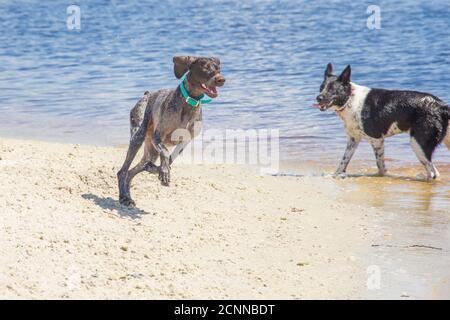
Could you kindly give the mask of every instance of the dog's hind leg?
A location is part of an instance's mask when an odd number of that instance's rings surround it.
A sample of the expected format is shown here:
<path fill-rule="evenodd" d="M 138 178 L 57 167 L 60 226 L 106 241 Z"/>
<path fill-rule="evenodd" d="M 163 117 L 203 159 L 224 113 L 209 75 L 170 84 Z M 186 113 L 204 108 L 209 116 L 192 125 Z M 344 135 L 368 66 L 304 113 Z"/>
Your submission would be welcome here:
<path fill-rule="evenodd" d="M 337 170 L 334 175 L 334 176 L 338 176 L 343 174 L 345 173 L 349 163 L 355 152 L 360 142 L 361 138 L 357 137 L 349 137 L 348 140 L 346 150 L 343 158 Z"/>
<path fill-rule="evenodd" d="M 147 129 L 147 122 L 143 122 L 137 131 L 135 132 L 130 141 L 130 144 L 127 153 L 126 158 L 122 167 L 117 174 L 118 178 L 119 194 L 119 202 L 124 205 L 129 206 L 134 206 L 135 204 L 131 198 L 130 191 L 129 167 L 130 167 L 138 151 L 142 145 L 144 141 Z"/>
<path fill-rule="evenodd" d="M 384 139 L 374 139 L 370 141 L 370 142 L 374 151 L 376 159 L 378 169 L 378 173 L 381 177 L 385 175 L 387 171 L 385 166 L 384 151 Z"/>
<path fill-rule="evenodd" d="M 432 155 L 436 146 L 433 147 L 428 145 L 428 146 L 422 141 L 416 137 L 412 136 L 411 139 L 411 144 L 412 148 L 416 155 L 419 160 L 425 168 L 427 172 L 427 180 L 437 179 L 440 175 L 437 169 L 432 162 Z"/>

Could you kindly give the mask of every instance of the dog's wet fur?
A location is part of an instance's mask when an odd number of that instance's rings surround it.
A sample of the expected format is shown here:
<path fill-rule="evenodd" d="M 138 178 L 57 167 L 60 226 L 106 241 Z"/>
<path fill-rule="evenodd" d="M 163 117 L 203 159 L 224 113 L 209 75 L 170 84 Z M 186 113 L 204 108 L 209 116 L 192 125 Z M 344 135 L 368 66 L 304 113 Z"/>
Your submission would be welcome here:
<path fill-rule="evenodd" d="M 194 137 L 200 132 L 202 117 L 202 106 L 194 107 L 186 103 L 179 85 L 176 89 L 153 92 L 146 92 L 131 111 L 130 116 L 131 138 L 125 161 L 118 173 L 119 200 L 122 205 L 134 207 L 135 203 L 131 198 L 130 189 L 131 180 L 139 173 L 145 171 L 152 173 L 159 174 L 159 179 L 164 186 L 170 186 L 170 166 L 175 159 L 189 142 Z M 225 79 L 221 74 L 219 59 L 215 58 L 184 56 L 178 56 L 173 58 L 175 76 L 179 79 L 189 70 L 185 83 L 185 87 L 190 97 L 196 99 L 205 94 L 215 99 L 218 95 L 216 88 L 224 85 Z M 141 145 L 144 144 L 144 154 L 140 162 L 130 170 L 129 169 Z M 181 140 L 175 132 L 180 129 L 186 130 L 190 133 L 189 137 L 184 136 Z M 154 164 L 160 157 L 160 166 Z M 175 146 L 172 153 L 168 150 Z"/>
<path fill-rule="evenodd" d="M 384 138 L 401 133 L 409 133 L 412 147 L 420 162 L 424 165 L 429 180 L 438 178 L 439 173 L 432 161 L 433 154 L 437 146 L 443 141 L 450 150 L 450 131 L 449 127 L 450 111 L 449 105 L 437 97 L 427 93 L 402 90 L 389 90 L 363 87 L 351 82 L 351 67 L 347 66 L 339 76 L 334 75 L 332 65 L 328 64 L 326 68 L 323 81 L 320 87 L 320 93 L 316 99 L 321 111 L 332 110 L 336 112 L 344 122 L 348 138 L 347 148 L 344 157 L 335 174 L 337 176 L 345 174 L 348 165 L 359 143 L 363 139 L 367 140 L 372 146 L 375 153 L 379 175 L 384 175 L 386 171 L 384 156 Z"/>

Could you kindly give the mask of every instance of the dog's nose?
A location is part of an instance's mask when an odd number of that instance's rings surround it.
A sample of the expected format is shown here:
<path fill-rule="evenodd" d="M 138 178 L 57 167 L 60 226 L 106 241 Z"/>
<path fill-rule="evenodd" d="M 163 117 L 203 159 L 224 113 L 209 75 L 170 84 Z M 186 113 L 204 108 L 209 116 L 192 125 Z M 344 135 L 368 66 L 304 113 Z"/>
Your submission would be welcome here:
<path fill-rule="evenodd" d="M 225 82 L 225 78 L 222 76 L 218 76 L 220 77 L 217 77 L 215 81 L 218 86 L 222 86 Z"/>
<path fill-rule="evenodd" d="M 317 102 L 319 102 L 319 103 L 323 100 L 323 96 L 322 95 L 318 95 L 316 98 Z"/>

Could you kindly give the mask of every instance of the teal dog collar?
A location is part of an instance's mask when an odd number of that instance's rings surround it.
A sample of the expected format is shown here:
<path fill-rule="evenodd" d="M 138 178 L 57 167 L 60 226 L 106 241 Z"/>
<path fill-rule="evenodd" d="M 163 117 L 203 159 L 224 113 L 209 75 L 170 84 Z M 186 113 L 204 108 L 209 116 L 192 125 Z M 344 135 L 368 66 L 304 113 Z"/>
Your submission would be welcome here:
<path fill-rule="evenodd" d="M 190 97 L 185 87 L 184 82 L 186 79 L 188 73 L 189 72 L 185 73 L 181 79 L 180 87 L 181 91 L 186 103 L 194 107 L 199 107 L 203 104 L 211 103 L 212 99 L 206 98 L 204 99 L 205 94 L 203 94 L 197 99 Z"/>

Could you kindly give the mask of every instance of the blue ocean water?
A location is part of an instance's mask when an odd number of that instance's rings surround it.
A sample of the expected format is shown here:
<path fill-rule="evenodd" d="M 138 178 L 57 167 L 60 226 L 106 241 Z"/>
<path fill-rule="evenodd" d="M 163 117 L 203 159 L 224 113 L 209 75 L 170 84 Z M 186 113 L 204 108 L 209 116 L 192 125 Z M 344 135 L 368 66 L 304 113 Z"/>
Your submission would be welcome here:
<path fill-rule="evenodd" d="M 345 146 L 345 135 L 340 121 L 333 113 L 322 113 L 311 107 L 318 90 L 326 63 L 333 62 L 336 70 L 342 70 L 347 63 L 353 66 L 353 81 L 366 86 L 413 89 L 430 92 L 450 102 L 450 6 L 447 0 L 425 1 L 377 1 L 381 11 L 381 29 L 370 30 L 366 24 L 370 2 L 361 1 L 174 1 L 78 1 L 74 3 L 63 1 L 7 1 L 0 2 L 0 135 L 97 144 L 128 143 L 128 112 L 144 91 L 178 86 L 172 70 L 172 56 L 182 54 L 220 57 L 227 82 L 214 103 L 205 107 L 205 128 L 274 128 L 280 130 L 282 158 L 303 160 L 324 157 L 336 158 L 341 155 Z M 408 144 L 408 137 L 390 138 L 387 149 L 388 156 L 400 160 L 415 160 L 408 146 L 402 153 L 395 152 L 399 146 Z M 67 6 L 77 4 L 81 10 L 81 30 L 67 29 Z M 448 159 L 448 152 L 441 148 L 436 155 L 441 160 Z M 367 148 L 358 155 L 372 160 L 372 152 Z"/>

